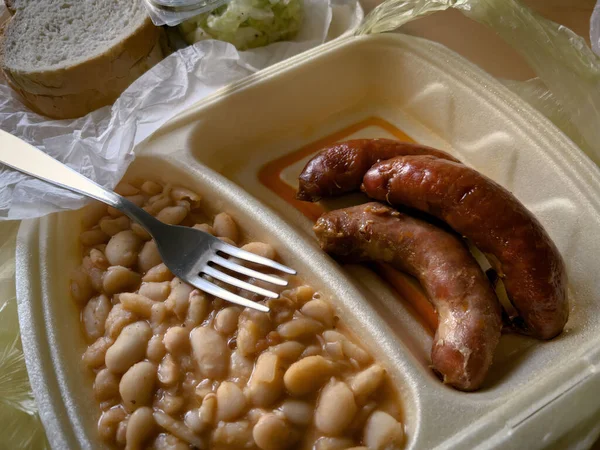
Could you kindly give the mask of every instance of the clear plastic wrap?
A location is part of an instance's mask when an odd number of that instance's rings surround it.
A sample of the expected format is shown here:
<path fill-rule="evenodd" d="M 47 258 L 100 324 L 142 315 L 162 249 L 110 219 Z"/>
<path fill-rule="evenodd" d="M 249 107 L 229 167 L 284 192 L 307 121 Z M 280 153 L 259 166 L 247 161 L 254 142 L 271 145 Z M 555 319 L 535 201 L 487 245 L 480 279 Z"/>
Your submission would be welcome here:
<path fill-rule="evenodd" d="M 357 34 L 379 33 L 393 30 L 408 22 L 423 16 L 451 8 L 459 10 L 466 16 L 489 27 L 519 52 L 535 72 L 540 80 L 522 85 L 510 82 L 510 87 L 547 116 L 573 140 L 596 164 L 600 164 L 600 71 L 600 59 L 587 45 L 584 39 L 567 28 L 542 17 L 516 0 L 387 0 L 370 13 L 359 28 Z M 547 87 L 547 91 L 543 89 L 542 85 Z"/>

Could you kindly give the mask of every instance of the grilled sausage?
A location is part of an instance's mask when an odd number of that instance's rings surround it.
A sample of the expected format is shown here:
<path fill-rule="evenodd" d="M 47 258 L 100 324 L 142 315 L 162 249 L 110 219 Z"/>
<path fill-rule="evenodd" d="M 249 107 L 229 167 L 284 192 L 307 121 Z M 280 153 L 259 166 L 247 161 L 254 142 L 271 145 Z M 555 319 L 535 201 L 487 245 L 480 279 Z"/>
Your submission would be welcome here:
<path fill-rule="evenodd" d="M 469 239 L 489 257 L 492 266 L 503 280 L 508 296 L 519 314 L 521 322 L 513 324 L 522 332 L 544 339 L 549 339 L 561 333 L 568 318 L 567 277 L 564 261 L 556 247 L 540 223 L 510 192 L 478 172 L 460 164 L 430 156 L 402 156 L 375 164 L 364 176 L 362 189 L 369 197 L 396 205 L 403 205 L 423 211 L 443 220 L 459 233 Z"/>
<path fill-rule="evenodd" d="M 323 250 L 348 262 L 377 261 L 389 263 L 395 267 L 416 277 L 423 286 L 439 317 L 439 325 L 434 340 L 431 357 L 434 370 L 442 375 L 444 382 L 462 390 L 471 391 L 480 387 L 492 362 L 492 358 L 500 337 L 502 324 L 500 305 L 487 279 L 463 242 L 460 238 L 429 223 L 401 213 L 380 203 L 374 202 L 353 207 L 329 212 L 322 215 L 313 228 Z"/>
<path fill-rule="evenodd" d="M 386 139 L 357 139 L 334 144 L 323 149 L 308 162 L 299 177 L 299 187 L 296 199 L 315 202 L 322 198 L 334 196 L 359 189 L 363 177 L 367 170 L 375 163 L 379 161 L 402 155 L 434 155 L 440 158 L 456 161 L 453 157 L 442 151 L 417 144 Z"/>

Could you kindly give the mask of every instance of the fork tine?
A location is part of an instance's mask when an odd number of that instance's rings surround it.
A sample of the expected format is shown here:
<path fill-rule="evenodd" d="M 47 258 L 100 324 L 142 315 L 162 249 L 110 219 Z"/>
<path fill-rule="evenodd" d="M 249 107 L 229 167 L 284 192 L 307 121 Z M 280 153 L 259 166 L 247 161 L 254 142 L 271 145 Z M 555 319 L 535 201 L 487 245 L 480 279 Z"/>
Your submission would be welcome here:
<path fill-rule="evenodd" d="M 251 284 L 221 272 L 214 268 L 210 266 L 205 266 L 202 270 L 203 273 L 212 277 L 219 280 L 232 285 L 266 297 L 274 298 L 278 298 L 279 294 L 276 293 Z"/>
<path fill-rule="evenodd" d="M 265 274 L 235 263 L 220 256 L 216 255 L 210 261 L 230 270 L 270 283 L 281 286 L 288 286 L 288 281 L 277 277 Z"/>
<path fill-rule="evenodd" d="M 293 269 L 276 262 L 269 259 L 241 249 L 223 242 L 219 242 L 216 247 L 220 251 L 232 256 L 248 261 L 256 263 L 293 275 L 294 275 L 298 272 Z"/>
<path fill-rule="evenodd" d="M 199 276 L 184 280 L 199 289 L 229 302 L 245 307 L 251 308 L 266 313 L 270 311 L 268 307 L 259 303 L 254 302 L 237 295 L 218 286 Z"/>

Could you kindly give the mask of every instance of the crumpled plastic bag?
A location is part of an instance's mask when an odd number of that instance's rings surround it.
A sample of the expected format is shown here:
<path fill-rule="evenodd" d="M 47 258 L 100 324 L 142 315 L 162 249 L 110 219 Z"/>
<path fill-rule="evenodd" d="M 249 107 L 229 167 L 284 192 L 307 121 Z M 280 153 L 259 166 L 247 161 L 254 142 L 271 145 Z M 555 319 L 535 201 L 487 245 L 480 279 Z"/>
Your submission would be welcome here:
<path fill-rule="evenodd" d="M 223 86 L 318 45 L 327 40 L 334 13 L 346 21 L 341 32 L 350 32 L 361 22 L 363 13 L 358 0 L 305 0 L 305 19 L 301 30 L 293 41 L 275 43 L 261 48 L 240 52 L 231 44 L 214 40 L 203 41 L 174 53 L 140 77 L 118 98 L 114 105 L 99 109 L 81 118 L 72 120 L 51 120 L 28 110 L 4 81 L 0 78 L 0 128 L 28 142 L 105 187 L 113 188 L 123 175 L 134 157 L 133 148 L 171 118 Z M 0 170 L 0 219 L 21 219 L 39 217 L 53 212 L 82 207 L 87 200 L 81 196 L 25 175 L 3 166 Z"/>
<path fill-rule="evenodd" d="M 357 35 L 391 31 L 410 21 L 423 16 L 451 8 L 457 9 L 466 16 L 490 28 L 520 53 L 537 75 L 538 80 L 523 84 L 513 81 L 506 84 L 549 118 L 578 145 L 596 164 L 600 165 L 600 91 L 600 59 L 587 45 L 584 39 L 565 27 L 543 18 L 516 0 L 387 0 L 370 13 L 357 31 Z"/>

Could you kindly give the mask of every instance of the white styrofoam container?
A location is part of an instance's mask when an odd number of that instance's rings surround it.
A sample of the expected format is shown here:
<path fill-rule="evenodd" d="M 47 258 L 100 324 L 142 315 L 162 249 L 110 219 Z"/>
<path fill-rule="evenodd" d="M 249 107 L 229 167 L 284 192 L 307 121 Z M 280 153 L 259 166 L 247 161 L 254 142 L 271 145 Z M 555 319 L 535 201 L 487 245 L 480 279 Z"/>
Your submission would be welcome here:
<path fill-rule="evenodd" d="M 229 211 L 254 237 L 267 239 L 274 244 L 285 262 L 297 268 L 305 279 L 331 296 L 341 315 L 389 370 L 402 398 L 409 448 L 542 448 L 557 444 L 566 433 L 600 412 L 596 394 L 600 388 L 598 340 L 600 336 L 600 302 L 595 301 L 600 282 L 594 270 L 600 253 L 600 241 L 594 238 L 600 231 L 600 172 L 577 147 L 547 120 L 488 75 L 440 45 L 400 34 L 340 39 L 279 64 L 221 90 L 173 120 L 137 149 L 138 155 L 128 174 L 185 184 L 200 191 L 211 209 Z M 366 268 L 355 266 L 341 268 L 319 250 L 310 230 L 312 223 L 259 181 L 257 175 L 263 164 L 370 116 L 381 117 L 419 142 L 445 149 L 511 190 L 542 222 L 566 259 L 570 280 L 571 315 L 564 334 L 548 343 L 513 335 L 503 336 L 485 388 L 475 393 L 461 393 L 441 384 L 428 368 L 431 337 L 385 284 Z M 17 286 L 20 322 L 27 366 L 48 437 L 54 448 L 102 448 L 95 434 L 96 417 L 90 379 L 83 375 L 79 361 L 85 345 L 79 326 L 79 315 L 68 294 L 68 271 L 78 263 L 77 235 L 80 212 L 70 212 L 22 223 L 17 250 Z M 282 172 L 282 179 L 292 184 L 302 166 L 302 160 Z M 386 137 L 384 129 L 370 127 L 348 136 Z"/>

